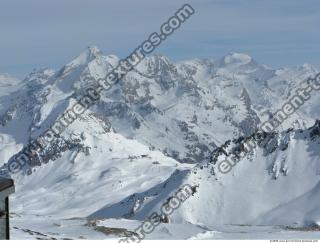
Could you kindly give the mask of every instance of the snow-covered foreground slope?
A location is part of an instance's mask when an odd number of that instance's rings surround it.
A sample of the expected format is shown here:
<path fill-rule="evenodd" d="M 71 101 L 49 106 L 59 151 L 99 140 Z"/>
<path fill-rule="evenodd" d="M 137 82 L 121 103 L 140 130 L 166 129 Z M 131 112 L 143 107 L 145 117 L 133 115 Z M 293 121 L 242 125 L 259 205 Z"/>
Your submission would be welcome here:
<path fill-rule="evenodd" d="M 177 171 L 170 177 L 162 183 L 147 190 L 137 192 L 114 204 L 108 205 L 89 217 L 95 218 L 116 218 L 127 217 L 133 219 L 142 220 L 148 217 L 152 212 L 156 212 L 171 194 L 183 184 L 198 185 L 197 193 L 185 202 L 170 219 L 173 223 L 190 223 L 203 226 L 223 224 L 274 225 L 307 226 L 320 223 L 320 218 L 318 202 L 319 178 L 320 169 L 318 148 L 320 143 L 319 130 L 320 132 L 319 122 L 309 130 L 287 131 L 280 135 L 275 134 L 270 137 L 265 144 L 261 144 L 246 157 L 239 162 L 229 174 L 222 174 L 216 168 L 217 163 L 225 157 L 220 155 L 216 164 L 202 162 L 188 171 Z M 283 145 L 283 137 L 287 138 Z"/>
<path fill-rule="evenodd" d="M 227 174 L 218 173 L 217 166 L 225 157 L 220 148 L 229 153 L 234 149 L 241 149 L 239 142 L 241 138 L 254 139 L 254 133 L 259 123 L 269 118 L 271 113 L 279 108 L 295 91 L 301 82 L 317 73 L 313 67 L 306 64 L 300 67 L 274 69 L 258 63 L 251 57 L 245 54 L 233 53 L 215 61 L 198 59 L 175 63 L 163 56 L 148 57 L 109 91 L 102 94 L 101 100 L 64 131 L 61 137 L 39 154 L 34 155 L 31 165 L 23 168 L 23 173 L 13 175 L 16 185 L 16 193 L 11 197 L 13 238 L 83 238 L 92 239 L 119 238 L 125 231 L 133 231 L 145 218 L 158 211 L 162 204 L 185 183 L 196 186 L 197 192 L 184 203 L 169 219 L 169 223 L 160 225 L 147 239 L 263 238 L 318 237 L 317 233 L 308 234 L 302 231 L 311 225 L 320 224 L 320 210 L 318 203 L 320 166 L 319 161 L 319 122 L 315 123 L 319 116 L 318 102 L 320 95 L 316 93 L 298 112 L 294 114 L 273 134 L 267 134 L 268 138 L 244 158 Z M 103 78 L 120 60 L 114 55 L 105 56 L 96 48 L 90 48 L 58 71 L 44 69 L 32 72 L 22 81 L 0 81 L 0 157 L 2 165 L 13 158 L 31 138 L 36 138 L 53 124 L 56 119 L 73 104 L 86 87 L 94 87 L 98 78 Z"/>
<path fill-rule="evenodd" d="M 180 163 L 158 151 L 152 151 L 146 146 L 136 141 L 127 139 L 121 135 L 111 131 L 107 132 L 95 121 L 86 119 L 90 117 L 83 116 L 81 120 L 75 122 L 69 129 L 73 131 L 70 135 L 74 141 L 78 141 L 79 146 L 63 153 L 62 157 L 34 169 L 30 176 L 16 175 L 17 192 L 13 197 L 13 203 L 16 213 L 21 214 L 25 212 L 43 215 L 59 215 L 64 218 L 85 217 L 91 214 L 105 206 L 119 201 L 126 196 L 143 191 L 161 183 L 177 170 L 185 171 L 190 165 Z"/>

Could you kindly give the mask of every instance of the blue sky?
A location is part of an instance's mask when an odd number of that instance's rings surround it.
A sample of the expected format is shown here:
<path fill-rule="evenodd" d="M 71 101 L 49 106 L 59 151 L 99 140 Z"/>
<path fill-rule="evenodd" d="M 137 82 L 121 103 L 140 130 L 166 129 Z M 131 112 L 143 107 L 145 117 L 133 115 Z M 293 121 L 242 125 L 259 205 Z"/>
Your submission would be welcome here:
<path fill-rule="evenodd" d="M 88 46 L 95 45 L 106 54 L 115 54 L 123 58 L 132 51 L 151 33 L 159 30 L 161 24 L 186 2 L 191 4 L 197 12 L 185 24 L 164 42 L 155 52 L 168 56 L 171 60 L 176 61 L 195 57 L 216 59 L 230 52 L 244 52 L 254 57 L 258 62 L 267 64 L 273 67 L 290 66 L 308 63 L 320 68 L 320 35 L 319 31 L 320 15 L 320 1 L 316 0 L 194 0 L 187 1 L 171 0 L 75 0 L 0 0 L 0 73 L 12 73 L 22 78 L 34 68 L 46 67 L 59 68 L 79 54 Z"/>

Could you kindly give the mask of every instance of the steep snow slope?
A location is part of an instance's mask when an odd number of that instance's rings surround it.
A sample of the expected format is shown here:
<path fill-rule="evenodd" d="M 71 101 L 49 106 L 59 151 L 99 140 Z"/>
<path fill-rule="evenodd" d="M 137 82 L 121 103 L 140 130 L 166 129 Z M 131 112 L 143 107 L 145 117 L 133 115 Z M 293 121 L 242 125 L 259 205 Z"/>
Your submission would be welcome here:
<path fill-rule="evenodd" d="M 319 219 L 317 215 L 310 216 L 306 213 L 310 210 L 314 210 L 318 207 L 312 199 L 306 204 L 301 203 L 295 208 L 302 213 L 294 217 L 288 217 L 285 215 L 291 215 L 291 207 L 282 207 L 282 214 L 278 214 L 270 220 L 265 220 L 267 215 L 276 208 L 285 205 L 289 202 L 297 201 L 300 197 L 314 188 L 319 183 L 319 153 L 317 148 L 319 147 L 319 137 L 316 141 L 304 140 L 304 136 L 307 136 L 307 132 L 302 133 L 298 132 L 290 135 L 291 139 L 288 143 L 288 148 L 284 149 L 279 146 L 273 151 L 269 152 L 262 148 L 255 149 L 253 153 L 248 157 L 239 161 L 238 163 L 229 174 L 219 174 L 216 169 L 217 176 L 210 176 L 210 169 L 198 170 L 189 180 L 199 183 L 200 187 L 196 197 L 187 202 L 186 206 L 187 216 L 190 222 L 208 225 L 213 224 L 238 224 L 293 225 L 298 224 L 304 226 L 310 224 L 312 220 L 315 224 Z"/>

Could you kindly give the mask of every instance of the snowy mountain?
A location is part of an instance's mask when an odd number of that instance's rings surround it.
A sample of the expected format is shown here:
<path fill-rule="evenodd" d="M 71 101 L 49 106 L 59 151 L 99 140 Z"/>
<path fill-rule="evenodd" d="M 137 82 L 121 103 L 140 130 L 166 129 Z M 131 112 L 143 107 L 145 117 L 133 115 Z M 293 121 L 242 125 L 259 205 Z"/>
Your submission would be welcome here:
<path fill-rule="evenodd" d="M 270 114 L 280 108 L 290 97 L 304 80 L 316 74 L 317 70 L 308 63 L 298 67 L 276 69 L 260 64 L 247 54 L 231 53 L 217 60 L 197 59 L 173 63 L 166 57 L 159 55 L 148 57 L 111 89 L 103 93 L 99 102 L 86 111 L 80 118 L 69 126 L 55 142 L 39 155 L 34 155 L 32 162 L 23 172 L 13 176 L 16 182 L 17 192 L 12 198 L 14 233 L 20 237 L 30 237 L 34 235 L 45 238 L 55 236 L 43 232 L 57 232 L 60 238 L 78 238 L 82 235 L 64 230 L 71 225 L 65 220 L 76 219 L 77 230 L 83 232 L 81 223 L 96 220 L 95 225 L 87 224 L 84 238 L 116 237 L 96 232 L 98 226 L 123 225 L 128 230 L 158 209 L 181 186 L 187 183 L 197 187 L 197 192 L 180 207 L 170 218 L 170 222 L 155 232 L 155 238 L 171 238 L 174 231 L 177 238 L 197 238 L 216 237 L 214 232 L 225 232 L 223 226 L 234 224 L 304 227 L 320 223 L 320 210 L 317 205 L 319 185 L 319 119 L 320 111 L 317 106 L 320 96 L 316 92 L 302 108 L 283 123 L 275 133 L 264 135 L 268 138 L 262 141 L 250 154 L 241 159 L 229 174 L 221 174 L 215 166 L 227 156 L 220 150 L 229 151 L 241 149 L 240 142 L 244 139 L 257 139 L 256 129 L 260 123 L 270 118 Z M 113 55 L 105 56 L 95 47 L 91 47 L 57 71 L 49 69 L 34 70 L 22 81 L 0 75 L 0 157 L 3 164 L 14 159 L 15 155 L 32 139 L 36 138 L 49 128 L 62 113 L 73 105 L 86 88 L 96 86 L 97 79 L 102 78 L 116 66 L 121 59 Z M 45 219 L 52 223 L 40 231 L 37 222 Z M 29 225 L 22 220 L 31 218 L 36 224 Z M 188 229 L 189 234 L 182 234 L 183 229 Z"/>

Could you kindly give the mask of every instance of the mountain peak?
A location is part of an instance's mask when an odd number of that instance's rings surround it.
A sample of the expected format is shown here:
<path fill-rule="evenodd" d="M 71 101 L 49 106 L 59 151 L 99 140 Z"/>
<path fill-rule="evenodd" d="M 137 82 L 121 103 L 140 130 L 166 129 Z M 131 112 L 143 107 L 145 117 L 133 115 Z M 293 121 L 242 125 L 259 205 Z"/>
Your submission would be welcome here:
<path fill-rule="evenodd" d="M 221 64 L 224 65 L 245 65 L 250 63 L 254 61 L 252 57 L 247 54 L 243 53 L 230 53 L 228 54 L 222 58 Z"/>
<path fill-rule="evenodd" d="M 148 57 L 145 59 L 148 63 L 157 63 L 168 64 L 170 63 L 169 59 L 165 56 L 160 54 L 155 54 L 155 55 Z"/>
<path fill-rule="evenodd" d="M 91 56 L 97 56 L 102 54 L 102 52 L 95 46 L 89 46 L 87 49 L 88 54 Z"/>
<path fill-rule="evenodd" d="M 307 72 L 316 72 L 316 68 L 312 65 L 308 63 L 304 63 L 301 67 L 301 69 Z"/>
<path fill-rule="evenodd" d="M 77 57 L 68 64 L 68 66 L 75 66 L 84 65 L 90 62 L 96 58 L 97 57 L 101 55 L 102 55 L 102 53 L 97 47 L 93 46 L 89 46 L 88 48 Z"/>

